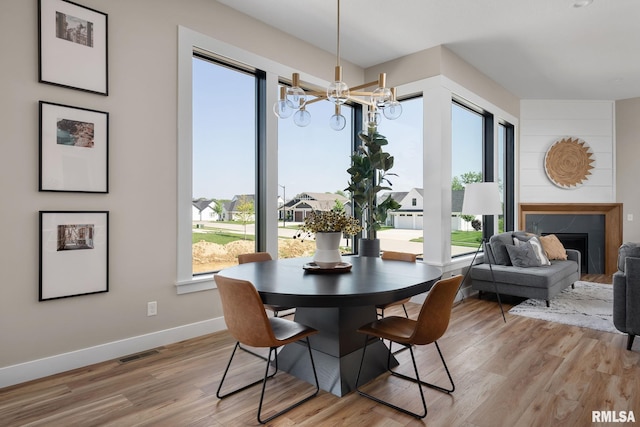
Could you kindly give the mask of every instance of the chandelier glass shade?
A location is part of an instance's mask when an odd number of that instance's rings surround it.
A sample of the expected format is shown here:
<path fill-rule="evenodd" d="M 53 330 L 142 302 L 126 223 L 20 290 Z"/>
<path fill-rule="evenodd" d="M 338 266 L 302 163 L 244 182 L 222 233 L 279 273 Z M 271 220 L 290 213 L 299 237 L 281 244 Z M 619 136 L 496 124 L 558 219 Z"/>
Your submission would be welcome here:
<path fill-rule="evenodd" d="M 346 127 L 346 119 L 341 113 L 340 106 L 348 102 L 352 102 L 362 105 L 366 108 L 365 120 L 367 125 L 378 125 L 382 115 L 390 120 L 396 120 L 402 113 L 402 105 L 397 101 L 395 88 L 386 88 L 386 73 L 379 74 L 378 80 L 370 82 L 351 88 L 342 80 L 342 68 L 340 64 L 340 0 L 337 0 L 337 49 L 334 81 L 325 89 L 306 83 L 302 89 L 299 73 L 293 73 L 290 87 L 281 87 L 279 100 L 273 105 L 273 110 L 277 117 L 285 119 L 293 115 L 294 124 L 303 127 L 309 125 L 311 121 L 311 114 L 306 110 L 306 106 L 312 103 L 325 100 L 335 104 L 334 114 L 329 119 L 330 127 L 338 132 Z"/>

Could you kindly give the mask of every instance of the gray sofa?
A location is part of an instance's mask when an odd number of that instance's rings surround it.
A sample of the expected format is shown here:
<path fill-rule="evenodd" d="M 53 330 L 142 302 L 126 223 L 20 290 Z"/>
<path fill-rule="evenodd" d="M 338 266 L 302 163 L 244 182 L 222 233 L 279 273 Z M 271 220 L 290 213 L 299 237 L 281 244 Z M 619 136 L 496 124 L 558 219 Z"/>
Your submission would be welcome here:
<path fill-rule="evenodd" d="M 628 334 L 627 349 L 631 350 L 635 335 L 640 334 L 640 245 L 633 243 L 625 243 L 619 248 L 618 261 L 618 270 L 613 276 L 613 321 L 616 328 L 620 331 Z"/>
<path fill-rule="evenodd" d="M 547 265 L 531 267 L 519 267 L 512 265 L 507 249 L 507 245 L 513 245 L 514 233 L 524 236 L 525 232 L 505 232 L 492 236 L 485 246 L 485 262 L 471 267 L 470 276 L 472 283 L 472 289 L 480 291 L 480 297 L 483 291 L 494 293 L 495 289 L 489 265 L 486 261 L 486 256 L 490 258 L 497 288 L 500 294 L 529 298 L 545 300 L 548 308 L 552 298 L 564 289 L 571 285 L 581 277 L 581 255 L 579 251 L 566 248 L 567 260 L 551 260 L 551 265 Z"/>

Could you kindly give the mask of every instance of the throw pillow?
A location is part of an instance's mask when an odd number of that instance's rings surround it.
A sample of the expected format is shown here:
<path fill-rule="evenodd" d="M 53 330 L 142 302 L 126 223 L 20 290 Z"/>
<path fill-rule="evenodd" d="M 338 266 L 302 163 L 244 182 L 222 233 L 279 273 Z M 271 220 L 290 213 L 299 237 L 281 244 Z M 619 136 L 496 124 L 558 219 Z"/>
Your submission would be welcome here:
<path fill-rule="evenodd" d="M 518 246 L 512 245 L 507 245 L 506 248 L 509 255 L 512 264 L 517 267 L 534 267 L 541 266 L 540 262 L 534 250 L 532 245 L 528 242 L 521 242 Z"/>
<path fill-rule="evenodd" d="M 489 244 L 493 257 L 492 262 L 497 265 L 511 265 L 510 257 L 505 247 L 508 244 L 512 244 L 512 240 L 511 233 L 507 233 L 494 234 L 490 239 Z"/>
<path fill-rule="evenodd" d="M 541 243 L 543 248 L 544 249 L 549 260 L 567 260 L 567 255 L 566 251 L 564 247 L 556 235 L 552 234 L 548 235 L 539 237 Z"/>
<path fill-rule="evenodd" d="M 514 233 L 514 237 L 513 238 L 515 247 L 518 246 L 524 242 L 527 242 L 531 244 L 534 250 L 534 252 L 540 261 L 540 265 L 550 265 L 551 263 L 547 257 L 545 252 L 540 241 L 537 236 L 533 235 L 528 235 L 518 234 Z"/>

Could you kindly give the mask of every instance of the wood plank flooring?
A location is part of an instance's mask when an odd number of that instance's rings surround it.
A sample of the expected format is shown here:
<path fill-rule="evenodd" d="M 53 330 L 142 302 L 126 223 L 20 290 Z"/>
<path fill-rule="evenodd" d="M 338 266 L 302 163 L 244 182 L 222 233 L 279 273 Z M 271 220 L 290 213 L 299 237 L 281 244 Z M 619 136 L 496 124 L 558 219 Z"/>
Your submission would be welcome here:
<path fill-rule="evenodd" d="M 473 297 L 455 305 L 448 331 L 439 343 L 456 384 L 456 391 L 450 396 L 427 388 L 428 416 L 423 420 L 414 419 L 352 393 L 342 398 L 321 391 L 319 396 L 273 421 L 272 426 L 413 426 L 417 425 L 478 427 L 527 426 L 598 426 L 591 422 L 592 410 L 633 411 L 640 424 L 640 343 L 630 352 L 626 350 L 626 336 L 542 321 L 507 314 L 507 323 L 503 322 L 496 302 Z M 156 349 L 157 353 L 125 363 L 114 360 L 0 390 L 0 426 L 173 426 L 257 426 L 256 411 L 260 390 L 258 386 L 220 401 L 214 396 L 234 342 L 227 332 L 220 332 Z M 419 409 L 419 397 L 414 385 L 384 374 L 366 386 L 368 390 Z M 279 373 L 268 385 L 267 408 L 278 407 L 310 390 L 310 386 L 284 373 Z M 427 381 L 446 383 L 446 376 L 433 345 L 415 348 L 420 371 Z M 241 351 L 241 366 L 230 373 L 238 381 L 261 377 L 265 362 Z M 405 351 L 398 354 L 402 369 L 410 368 L 409 354 Z M 583 279 L 610 283 L 611 276 L 592 276 Z M 504 297 L 506 310 L 519 301 Z M 418 304 L 409 304 L 410 315 L 417 316 Z"/>

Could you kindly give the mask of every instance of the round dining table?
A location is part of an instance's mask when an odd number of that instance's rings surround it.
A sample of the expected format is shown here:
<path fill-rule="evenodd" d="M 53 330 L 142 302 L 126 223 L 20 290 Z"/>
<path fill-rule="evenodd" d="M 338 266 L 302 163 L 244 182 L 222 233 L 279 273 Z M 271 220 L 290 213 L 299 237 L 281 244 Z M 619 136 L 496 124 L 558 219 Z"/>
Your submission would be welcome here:
<path fill-rule="evenodd" d="M 376 257 L 343 256 L 343 262 L 348 265 L 335 271 L 312 268 L 312 258 L 293 258 L 243 264 L 221 270 L 218 274 L 222 276 L 249 281 L 255 286 L 265 304 L 295 307 L 295 320 L 318 330 L 310 339 L 320 387 L 338 396 L 342 396 L 353 390 L 365 340 L 365 336 L 356 332 L 359 327 L 377 319 L 376 306 L 396 301 L 429 291 L 435 282 L 441 278 L 441 269 L 420 262 L 414 263 L 383 259 Z M 304 356 L 306 349 L 303 344 L 291 344 L 283 348 L 278 355 L 278 367 L 297 377 L 313 383 L 313 374 L 308 357 Z M 386 372 L 388 349 L 380 340 L 369 344 L 361 377 L 361 384 Z M 392 364 L 398 364 L 393 358 Z"/>

